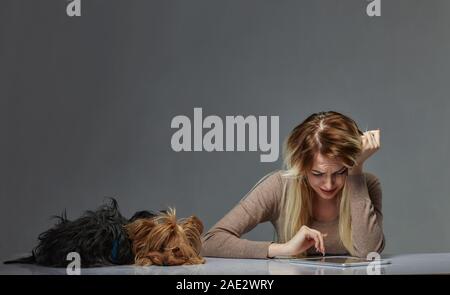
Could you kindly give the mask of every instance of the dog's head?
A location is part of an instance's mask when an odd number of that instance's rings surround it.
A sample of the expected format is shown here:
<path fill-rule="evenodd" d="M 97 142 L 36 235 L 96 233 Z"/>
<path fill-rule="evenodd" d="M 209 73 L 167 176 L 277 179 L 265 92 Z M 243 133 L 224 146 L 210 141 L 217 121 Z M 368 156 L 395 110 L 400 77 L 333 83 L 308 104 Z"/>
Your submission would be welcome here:
<path fill-rule="evenodd" d="M 169 210 L 151 218 L 146 218 L 137 220 L 125 226 L 126 227 L 129 237 L 132 242 L 132 246 L 135 257 L 135 263 L 139 265 L 168 265 L 199 264 L 204 263 L 204 259 L 200 256 L 201 246 L 201 235 L 203 231 L 203 224 L 195 215 L 188 218 L 177 220 L 174 208 Z"/>

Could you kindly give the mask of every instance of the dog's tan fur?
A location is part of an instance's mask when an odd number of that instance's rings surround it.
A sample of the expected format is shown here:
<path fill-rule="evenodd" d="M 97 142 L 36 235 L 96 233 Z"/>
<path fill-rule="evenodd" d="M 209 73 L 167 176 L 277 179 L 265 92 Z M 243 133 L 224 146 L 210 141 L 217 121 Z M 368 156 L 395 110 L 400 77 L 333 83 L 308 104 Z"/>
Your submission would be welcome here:
<path fill-rule="evenodd" d="M 129 237 L 132 242 L 132 247 L 135 258 L 135 264 L 144 266 L 149 265 L 172 265 L 195 264 L 201 264 L 206 261 L 200 256 L 201 244 L 201 235 L 203 231 L 203 224 L 195 215 L 188 218 L 177 220 L 175 209 L 169 209 L 167 213 L 162 213 L 152 218 L 140 219 L 125 226 Z"/>

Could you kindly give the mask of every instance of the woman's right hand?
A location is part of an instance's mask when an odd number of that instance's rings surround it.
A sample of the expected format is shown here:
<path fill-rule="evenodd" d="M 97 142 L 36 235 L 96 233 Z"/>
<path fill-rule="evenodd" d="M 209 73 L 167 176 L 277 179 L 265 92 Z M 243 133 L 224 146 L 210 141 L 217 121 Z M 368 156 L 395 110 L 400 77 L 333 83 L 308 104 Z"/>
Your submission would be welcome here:
<path fill-rule="evenodd" d="M 281 244 L 272 243 L 269 247 L 268 257 L 281 256 L 292 256 L 297 255 L 307 250 L 313 246 L 315 246 L 316 251 L 321 252 L 324 256 L 325 252 L 324 239 L 327 235 L 303 225 L 293 238 L 289 241 L 285 243 Z"/>
<path fill-rule="evenodd" d="M 355 166 L 349 169 L 349 175 L 359 174 L 363 174 L 363 165 L 366 160 L 379 150 L 381 145 L 380 142 L 380 129 L 376 129 L 378 130 L 373 130 L 367 131 L 361 136 L 362 144 L 362 149 L 360 155 L 357 157 Z"/>

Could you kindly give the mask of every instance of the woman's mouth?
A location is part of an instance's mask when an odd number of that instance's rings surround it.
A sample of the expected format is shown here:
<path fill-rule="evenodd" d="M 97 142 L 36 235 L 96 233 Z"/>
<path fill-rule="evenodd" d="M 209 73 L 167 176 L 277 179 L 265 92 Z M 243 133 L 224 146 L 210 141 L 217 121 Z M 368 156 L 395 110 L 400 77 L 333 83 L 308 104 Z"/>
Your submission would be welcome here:
<path fill-rule="evenodd" d="M 330 190 L 325 190 L 320 188 L 321 192 L 325 194 L 326 195 L 330 195 L 335 194 L 333 193 L 337 190 L 336 189 Z"/>

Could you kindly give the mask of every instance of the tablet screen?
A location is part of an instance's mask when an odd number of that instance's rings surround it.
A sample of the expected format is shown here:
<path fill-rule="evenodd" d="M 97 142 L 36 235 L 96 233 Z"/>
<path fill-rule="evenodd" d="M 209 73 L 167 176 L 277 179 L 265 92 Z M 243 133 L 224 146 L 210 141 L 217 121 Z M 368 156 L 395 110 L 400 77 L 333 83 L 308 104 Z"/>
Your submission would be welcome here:
<path fill-rule="evenodd" d="M 353 257 L 328 257 L 324 256 L 326 257 L 321 257 L 307 258 L 303 260 L 326 263 L 345 264 L 352 263 L 371 262 L 369 260 L 361 258 Z"/>

